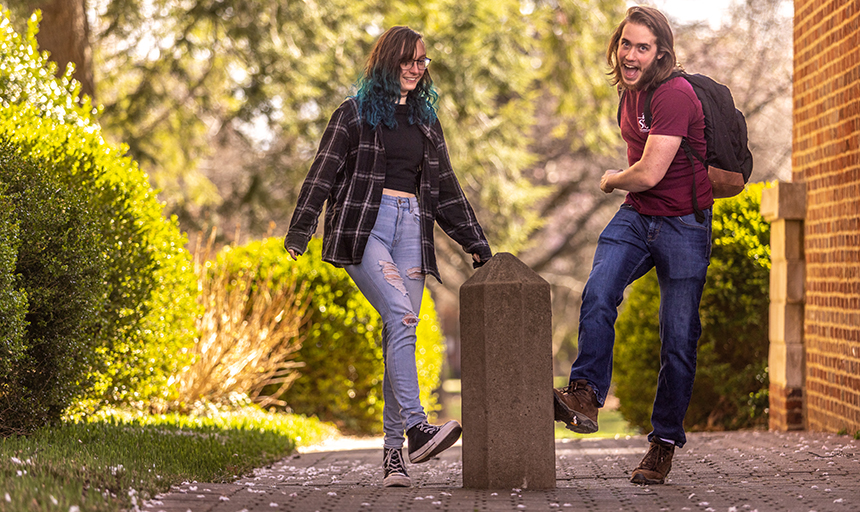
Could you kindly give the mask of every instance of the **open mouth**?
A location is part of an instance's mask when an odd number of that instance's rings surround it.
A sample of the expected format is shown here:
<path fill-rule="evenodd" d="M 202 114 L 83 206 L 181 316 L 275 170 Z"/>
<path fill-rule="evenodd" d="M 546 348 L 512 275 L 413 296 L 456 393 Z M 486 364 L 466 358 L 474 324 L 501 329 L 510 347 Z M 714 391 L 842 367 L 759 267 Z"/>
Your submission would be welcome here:
<path fill-rule="evenodd" d="M 622 73 L 625 81 L 632 82 L 636 81 L 638 79 L 640 72 L 640 68 L 636 67 L 625 64 L 622 68 Z"/>

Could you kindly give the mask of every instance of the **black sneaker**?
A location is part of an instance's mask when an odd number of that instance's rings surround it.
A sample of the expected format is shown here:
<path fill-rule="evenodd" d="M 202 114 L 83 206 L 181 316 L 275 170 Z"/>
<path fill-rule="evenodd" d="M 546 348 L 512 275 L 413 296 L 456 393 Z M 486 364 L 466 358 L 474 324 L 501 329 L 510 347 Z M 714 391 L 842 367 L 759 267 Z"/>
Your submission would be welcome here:
<path fill-rule="evenodd" d="M 425 462 L 454 444 L 460 437 L 462 429 L 458 422 L 452 420 L 440 426 L 432 425 L 425 422 L 420 423 L 407 430 L 409 458 L 410 462 L 415 463 Z"/>
<path fill-rule="evenodd" d="M 411 487 L 411 480 L 406 471 L 401 451 L 400 449 L 394 449 L 384 448 L 383 468 L 384 470 L 383 487 Z"/>
<path fill-rule="evenodd" d="M 633 472 L 630 480 L 632 483 L 644 485 L 653 484 L 663 484 L 667 475 L 671 469 L 673 456 L 675 445 L 655 439 L 651 441 L 649 449 L 645 456 L 638 466 Z"/>

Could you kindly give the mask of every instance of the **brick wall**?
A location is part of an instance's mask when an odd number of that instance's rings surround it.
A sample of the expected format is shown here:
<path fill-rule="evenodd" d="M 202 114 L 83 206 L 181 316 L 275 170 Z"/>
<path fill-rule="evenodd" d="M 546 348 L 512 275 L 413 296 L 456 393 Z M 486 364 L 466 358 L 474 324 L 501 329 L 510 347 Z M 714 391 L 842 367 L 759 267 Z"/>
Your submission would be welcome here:
<path fill-rule="evenodd" d="M 793 182 L 805 182 L 807 195 L 807 209 L 804 227 L 804 242 L 806 269 L 806 304 L 804 316 L 805 384 L 808 429 L 826 431 L 847 430 L 850 434 L 860 430 L 860 0 L 795 0 L 794 49 Z"/>

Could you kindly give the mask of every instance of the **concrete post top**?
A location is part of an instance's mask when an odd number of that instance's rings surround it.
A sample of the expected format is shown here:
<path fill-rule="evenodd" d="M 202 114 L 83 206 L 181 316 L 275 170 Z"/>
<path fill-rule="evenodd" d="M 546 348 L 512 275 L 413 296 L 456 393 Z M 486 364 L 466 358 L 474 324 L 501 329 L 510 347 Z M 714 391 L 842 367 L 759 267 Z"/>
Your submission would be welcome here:
<path fill-rule="evenodd" d="M 512 254 L 503 252 L 497 253 L 486 263 L 477 269 L 475 273 L 461 286 L 464 287 L 482 285 L 493 283 L 497 283 L 544 284 L 549 287 L 549 283 L 538 274 Z"/>
<path fill-rule="evenodd" d="M 801 220 L 805 218 L 806 208 L 806 184 L 803 182 L 776 182 L 773 187 L 763 189 L 760 211 L 765 220 L 769 222 L 773 222 L 777 220 Z"/>

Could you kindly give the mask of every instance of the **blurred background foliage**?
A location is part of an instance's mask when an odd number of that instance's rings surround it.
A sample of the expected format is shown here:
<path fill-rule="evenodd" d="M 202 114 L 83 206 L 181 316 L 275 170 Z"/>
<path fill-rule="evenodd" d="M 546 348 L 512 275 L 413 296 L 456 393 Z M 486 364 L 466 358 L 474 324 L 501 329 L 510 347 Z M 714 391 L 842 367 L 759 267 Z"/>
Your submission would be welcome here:
<path fill-rule="evenodd" d="M 242 237 L 253 240 L 284 233 L 301 183 L 331 111 L 350 93 L 375 38 L 393 24 L 407 24 L 424 34 L 434 80 L 440 94 L 440 113 L 455 168 L 495 251 L 512 252 L 552 284 L 556 373 L 565 375 L 575 352 L 579 300 L 598 235 L 624 196 L 602 194 L 596 184 L 605 169 L 625 166 L 624 148 L 615 125 L 616 96 L 606 77 L 605 44 L 629 2 L 614 0 L 345 1 L 176 0 L 3 0 L 11 15 L 2 24 L 26 34 L 27 24 L 42 19 L 37 43 L 56 65 L 53 69 L 34 57 L 34 84 L 55 90 L 21 89 L 18 96 L 38 105 L 48 96 L 66 121 L 57 134 L 77 123 L 99 143 L 91 150 L 121 162 L 112 174 L 116 190 L 124 190 L 123 182 L 146 183 L 138 193 L 145 203 L 156 204 L 166 214 L 165 229 L 189 233 L 190 241 L 181 236 L 159 249 L 174 255 L 165 261 L 182 270 L 172 277 L 182 291 L 195 282 L 188 250 L 200 245 L 195 238 L 217 227 L 215 247 L 244 245 Z M 673 20 L 678 56 L 689 72 L 705 72 L 731 87 L 737 103 L 747 116 L 756 167 L 752 180 L 788 179 L 790 145 L 791 21 L 789 0 L 736 0 L 721 26 Z M 458 289 L 473 272 L 468 257 L 445 236 L 438 236 L 439 264 L 445 283 L 429 283 L 447 349 L 444 376 L 459 376 Z M 154 314 L 144 332 L 153 337 L 174 336 L 187 352 L 199 326 L 197 315 L 164 317 Z M 146 362 L 151 347 L 125 338 L 111 351 Z M 129 272 L 148 251 L 133 251 L 127 243 L 115 265 L 126 265 L 127 284 L 143 278 Z M 128 398 L 132 388 L 108 384 L 132 376 L 109 375 L 101 379 L 103 390 Z M 112 309 L 117 321 L 148 314 L 125 307 Z M 4 88 L 3 116 L 19 108 Z M 188 302 L 190 295 L 183 291 L 157 300 Z M 50 145 L 80 144 L 74 137 L 51 139 Z M 167 332 L 158 322 L 181 322 L 181 328 Z M 152 308 L 155 303 L 127 296 L 138 307 Z M 56 83 L 45 79 L 45 71 L 63 76 Z M 160 380 L 178 374 L 164 370 Z M 85 150 L 73 158 L 89 159 Z"/>

